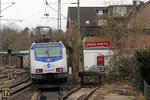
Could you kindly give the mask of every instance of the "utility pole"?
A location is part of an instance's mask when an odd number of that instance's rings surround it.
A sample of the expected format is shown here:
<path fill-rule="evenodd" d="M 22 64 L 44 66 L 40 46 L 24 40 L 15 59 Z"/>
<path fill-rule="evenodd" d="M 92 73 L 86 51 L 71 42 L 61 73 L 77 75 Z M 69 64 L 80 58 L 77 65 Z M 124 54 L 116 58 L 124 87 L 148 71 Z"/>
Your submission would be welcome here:
<path fill-rule="evenodd" d="M 58 34 L 62 33 L 61 32 L 61 0 L 58 0 L 58 21 L 57 25 L 58 29 Z"/>
<path fill-rule="evenodd" d="M 78 29 L 80 32 L 80 1 L 78 0 L 77 5 L 78 3 Z"/>
<path fill-rule="evenodd" d="M 1 7 L 2 9 L 1 4 L 1 0 L 0 1 L 0 52 L 2 52 L 2 38 L 1 25 L 1 16 L 2 18 L 1 13 Z M 0 67 L 2 64 L 2 55 L 0 55 Z"/>
<path fill-rule="evenodd" d="M 80 36 L 80 1 L 78 0 L 77 5 L 78 3 L 78 12 L 77 10 L 78 14 L 77 13 L 78 17 L 78 24 L 77 22 L 78 26 L 78 39 L 79 39 L 77 43 L 80 44 L 81 37 Z M 81 68 L 80 67 L 80 55 L 81 53 L 79 51 L 78 56 L 78 72 Z"/>

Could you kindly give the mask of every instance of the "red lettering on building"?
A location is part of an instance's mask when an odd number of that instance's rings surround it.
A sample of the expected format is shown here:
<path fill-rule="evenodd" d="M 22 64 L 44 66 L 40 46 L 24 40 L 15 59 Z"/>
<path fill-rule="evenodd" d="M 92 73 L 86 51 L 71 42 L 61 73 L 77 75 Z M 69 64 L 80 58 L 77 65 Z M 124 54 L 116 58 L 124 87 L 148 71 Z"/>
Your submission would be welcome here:
<path fill-rule="evenodd" d="M 98 47 L 110 47 L 110 41 L 85 41 L 85 48 Z"/>

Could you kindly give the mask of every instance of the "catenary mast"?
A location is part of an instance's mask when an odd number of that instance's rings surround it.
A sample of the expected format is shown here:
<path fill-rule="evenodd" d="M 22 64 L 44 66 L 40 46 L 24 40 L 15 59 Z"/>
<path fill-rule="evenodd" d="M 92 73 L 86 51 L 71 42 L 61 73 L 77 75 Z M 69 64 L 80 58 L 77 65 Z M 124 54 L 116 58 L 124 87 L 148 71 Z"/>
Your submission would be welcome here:
<path fill-rule="evenodd" d="M 58 0 L 58 25 L 57 23 L 58 30 L 58 34 L 62 33 L 61 32 L 61 0 Z"/>
<path fill-rule="evenodd" d="M 0 52 L 2 52 L 2 38 L 1 25 L 1 16 L 2 18 L 1 13 L 1 7 L 2 9 L 1 4 L 2 6 L 1 0 L 0 1 Z M 0 55 L 0 67 L 2 64 L 2 55 Z"/>

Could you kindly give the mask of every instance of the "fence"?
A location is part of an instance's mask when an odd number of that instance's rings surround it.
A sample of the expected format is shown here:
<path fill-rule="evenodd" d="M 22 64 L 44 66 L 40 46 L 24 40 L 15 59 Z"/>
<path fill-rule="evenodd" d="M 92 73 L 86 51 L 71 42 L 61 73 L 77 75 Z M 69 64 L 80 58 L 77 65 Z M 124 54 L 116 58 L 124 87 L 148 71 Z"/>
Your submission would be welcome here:
<path fill-rule="evenodd" d="M 150 100 L 150 85 L 148 85 L 148 84 L 144 79 L 144 94 L 146 98 L 146 100 Z"/>

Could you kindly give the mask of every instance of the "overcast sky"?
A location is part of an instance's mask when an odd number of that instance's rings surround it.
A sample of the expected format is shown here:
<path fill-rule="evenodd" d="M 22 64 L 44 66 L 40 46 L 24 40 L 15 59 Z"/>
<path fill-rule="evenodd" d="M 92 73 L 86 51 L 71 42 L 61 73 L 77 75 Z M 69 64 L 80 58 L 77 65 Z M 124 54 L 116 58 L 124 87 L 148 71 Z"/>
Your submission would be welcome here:
<path fill-rule="evenodd" d="M 1 19 L 2 24 L 14 23 L 18 26 L 22 28 L 26 27 L 33 28 L 39 25 L 42 26 L 49 26 L 53 28 L 57 28 L 57 22 L 56 17 L 57 19 L 57 14 L 55 11 L 48 7 L 44 5 L 44 1 L 46 0 L 1 0 L 2 4 L 2 15 L 3 17 Z M 132 0 L 80 0 L 80 6 L 105 6 L 111 3 L 116 4 L 131 4 L 132 2 Z M 62 14 L 67 17 L 68 6 L 77 6 L 76 4 L 74 5 L 68 3 L 75 3 L 78 1 L 76 0 L 61 0 L 62 4 L 61 6 Z M 56 3 L 57 3 L 58 0 L 47 0 L 50 6 L 57 10 L 57 4 L 53 4 Z M 65 32 L 66 28 L 66 21 L 62 16 L 62 28 Z M 11 19 L 22 20 L 22 22 L 18 21 L 6 20 L 3 19 Z M 6 9 L 5 8 L 11 5 L 12 2 L 14 2 L 16 3 L 12 6 Z M 47 18 L 43 15 L 46 13 L 50 14 L 49 15 L 49 17 Z M 143 0 L 145 1 L 147 0 Z M 121 1 L 123 2 L 120 2 Z M 4 9 L 6 10 L 3 10 Z"/>

